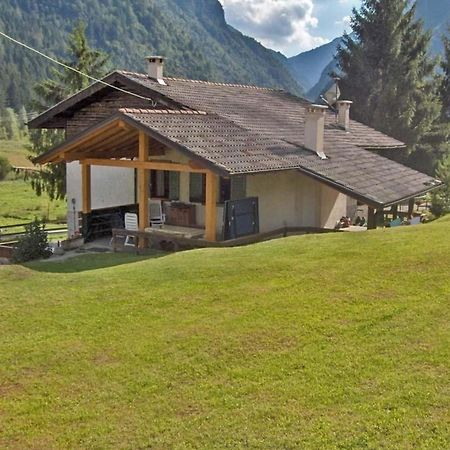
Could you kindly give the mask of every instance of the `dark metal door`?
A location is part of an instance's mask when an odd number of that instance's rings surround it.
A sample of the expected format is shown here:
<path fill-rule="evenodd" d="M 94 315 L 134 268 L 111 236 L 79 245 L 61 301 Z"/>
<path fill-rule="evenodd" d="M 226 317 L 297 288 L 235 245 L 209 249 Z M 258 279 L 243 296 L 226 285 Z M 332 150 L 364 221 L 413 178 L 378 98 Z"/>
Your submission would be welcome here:
<path fill-rule="evenodd" d="M 224 240 L 229 240 L 244 236 L 259 233 L 258 197 L 250 197 L 242 199 L 226 201 L 224 209 Z"/>

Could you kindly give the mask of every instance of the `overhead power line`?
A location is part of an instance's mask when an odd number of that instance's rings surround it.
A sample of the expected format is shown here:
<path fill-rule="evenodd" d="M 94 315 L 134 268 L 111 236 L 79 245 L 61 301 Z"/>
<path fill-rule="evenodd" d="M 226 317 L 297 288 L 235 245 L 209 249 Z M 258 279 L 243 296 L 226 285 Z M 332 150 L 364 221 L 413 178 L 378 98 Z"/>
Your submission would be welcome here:
<path fill-rule="evenodd" d="M 91 80 L 126 94 L 151 102 L 152 106 L 156 106 L 156 102 L 152 99 L 126 90 L 89 75 L 82 72 L 77 69 L 70 66 L 54 58 L 49 56 L 38 50 L 12 37 L 1 31 L 0 30 L 0 35 L 13 42 L 43 57 L 52 62 L 87 78 Z"/>

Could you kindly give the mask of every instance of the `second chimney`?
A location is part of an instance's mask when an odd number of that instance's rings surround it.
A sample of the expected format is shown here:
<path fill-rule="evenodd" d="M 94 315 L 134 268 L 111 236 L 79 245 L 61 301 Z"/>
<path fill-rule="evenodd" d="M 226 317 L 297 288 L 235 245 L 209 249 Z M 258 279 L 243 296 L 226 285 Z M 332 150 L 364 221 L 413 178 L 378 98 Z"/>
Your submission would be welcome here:
<path fill-rule="evenodd" d="M 328 108 L 327 106 L 311 104 L 306 109 L 305 134 L 305 147 L 317 153 L 318 156 L 322 159 L 328 159 L 324 153 L 324 132 L 325 116 Z"/>
<path fill-rule="evenodd" d="M 156 80 L 160 84 L 166 84 L 163 78 L 164 57 L 158 56 L 147 56 L 148 66 L 148 74 L 149 78 Z"/>
<path fill-rule="evenodd" d="M 338 100 L 336 104 L 338 113 L 337 121 L 338 119 L 338 125 L 346 131 L 349 131 L 350 127 L 350 108 L 353 103 L 352 101 L 344 100 Z"/>

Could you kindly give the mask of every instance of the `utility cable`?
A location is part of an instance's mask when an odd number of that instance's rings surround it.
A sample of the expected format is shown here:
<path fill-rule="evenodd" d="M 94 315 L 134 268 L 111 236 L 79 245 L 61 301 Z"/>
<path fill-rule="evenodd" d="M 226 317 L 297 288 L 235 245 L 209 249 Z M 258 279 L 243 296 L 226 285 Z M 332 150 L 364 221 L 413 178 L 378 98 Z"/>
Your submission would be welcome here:
<path fill-rule="evenodd" d="M 152 99 L 126 90 L 114 85 L 108 83 L 104 81 L 82 72 L 77 69 L 70 66 L 57 60 L 26 44 L 0 31 L 0 35 L 21 46 L 45 58 L 50 61 L 63 67 L 68 70 L 70 70 L 91 80 L 126 94 L 151 102 L 152 106 L 156 106 L 156 102 Z"/>

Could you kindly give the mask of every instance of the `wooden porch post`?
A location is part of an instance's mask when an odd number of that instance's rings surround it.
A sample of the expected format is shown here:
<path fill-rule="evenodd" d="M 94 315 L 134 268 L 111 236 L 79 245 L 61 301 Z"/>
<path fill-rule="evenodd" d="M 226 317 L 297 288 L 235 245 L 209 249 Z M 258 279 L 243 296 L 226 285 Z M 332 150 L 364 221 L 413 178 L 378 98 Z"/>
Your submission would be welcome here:
<path fill-rule="evenodd" d="M 411 219 L 414 211 L 415 200 L 414 196 L 413 198 L 410 198 L 408 202 L 408 219 Z"/>
<path fill-rule="evenodd" d="M 87 214 L 91 212 L 91 167 L 89 164 L 81 163 L 81 173 L 82 195 L 82 210 L 83 214 Z"/>
<path fill-rule="evenodd" d="M 216 210 L 217 194 L 217 175 L 209 170 L 206 174 L 206 188 L 205 221 L 205 239 L 209 241 L 216 241 L 216 236 L 217 214 Z"/>
<path fill-rule="evenodd" d="M 369 230 L 372 229 L 376 229 L 376 223 L 375 212 L 374 208 L 373 208 L 369 206 L 368 209 L 368 218 L 367 227 Z"/>
<path fill-rule="evenodd" d="M 384 212 L 385 212 L 383 207 L 377 209 L 375 219 L 376 219 L 376 223 L 375 228 L 376 228 L 379 226 L 384 227 L 384 220 L 385 222 Z"/>
<path fill-rule="evenodd" d="M 394 220 L 398 218 L 398 205 L 394 205 L 392 206 L 392 210 L 393 220 Z"/>
<path fill-rule="evenodd" d="M 139 231 L 144 231 L 149 225 L 148 198 L 149 200 L 149 171 L 144 168 L 137 168 L 138 188 L 139 221 Z M 140 131 L 139 134 L 139 146 L 138 161 L 148 161 L 149 143 L 148 137 L 144 132 Z M 139 238 L 138 247 L 141 248 L 145 248 L 145 239 Z"/>

